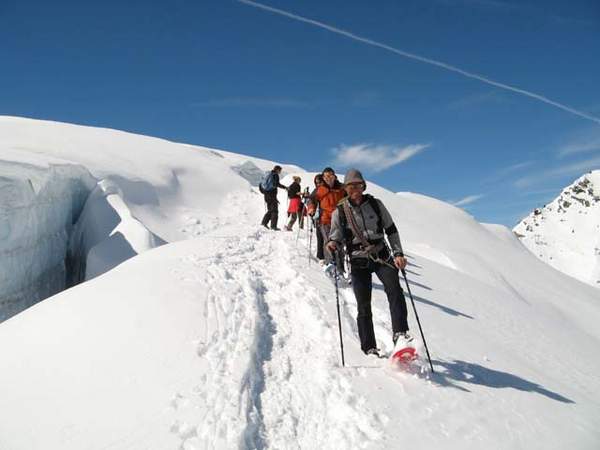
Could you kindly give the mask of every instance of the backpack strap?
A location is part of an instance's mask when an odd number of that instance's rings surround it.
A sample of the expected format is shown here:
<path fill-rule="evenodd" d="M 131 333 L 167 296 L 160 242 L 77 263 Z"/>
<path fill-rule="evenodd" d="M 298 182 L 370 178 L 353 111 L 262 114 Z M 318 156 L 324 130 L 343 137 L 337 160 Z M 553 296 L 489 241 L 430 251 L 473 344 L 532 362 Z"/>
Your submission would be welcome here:
<path fill-rule="evenodd" d="M 369 204 L 376 214 L 377 218 L 377 233 L 379 234 L 383 234 L 383 223 L 382 216 L 378 201 L 372 196 L 369 194 L 365 194 L 364 196 Z"/>
<path fill-rule="evenodd" d="M 378 263 L 386 265 L 392 268 L 396 268 L 388 262 L 390 261 L 381 259 L 380 254 L 370 253 L 375 249 L 378 244 L 367 241 L 361 233 L 348 203 L 347 197 L 337 205 L 338 212 L 344 235 L 346 248 L 349 255 L 351 255 L 353 247 L 353 238 L 355 234 L 361 242 L 359 245 L 363 250 L 367 252 L 369 258 Z M 376 199 L 369 194 L 365 194 L 366 200 L 377 215 L 377 233 L 383 235 L 383 221 L 380 208 Z M 384 230 L 388 235 L 397 232 L 395 225 L 393 225 Z M 383 236 L 380 242 L 382 241 L 389 257 L 391 254 Z"/>
<path fill-rule="evenodd" d="M 349 256 L 351 252 L 353 237 L 353 233 L 348 224 L 347 218 L 344 209 L 344 203 L 348 200 L 345 199 L 338 203 L 337 208 L 341 226 L 343 231 L 344 242 Z"/>

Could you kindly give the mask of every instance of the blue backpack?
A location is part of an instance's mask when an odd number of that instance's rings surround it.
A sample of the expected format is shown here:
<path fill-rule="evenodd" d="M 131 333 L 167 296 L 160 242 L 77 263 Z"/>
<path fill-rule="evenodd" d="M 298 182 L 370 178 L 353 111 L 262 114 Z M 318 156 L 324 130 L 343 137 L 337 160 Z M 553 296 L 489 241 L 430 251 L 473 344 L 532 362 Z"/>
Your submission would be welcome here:
<path fill-rule="evenodd" d="M 271 191 L 275 189 L 274 180 L 274 175 L 273 171 L 268 171 L 265 175 L 262 181 L 260 182 L 259 187 L 260 192 L 262 193 Z"/>

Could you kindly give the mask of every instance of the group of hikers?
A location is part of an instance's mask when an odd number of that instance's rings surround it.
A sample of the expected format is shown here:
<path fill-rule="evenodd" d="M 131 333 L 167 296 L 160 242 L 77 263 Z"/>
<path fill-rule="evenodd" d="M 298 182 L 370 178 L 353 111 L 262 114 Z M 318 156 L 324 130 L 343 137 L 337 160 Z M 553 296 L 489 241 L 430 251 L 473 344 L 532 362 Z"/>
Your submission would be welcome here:
<path fill-rule="evenodd" d="M 328 273 L 333 266 L 338 274 L 345 274 L 344 261 L 348 256 L 350 276 L 348 280 L 351 284 L 356 298 L 358 311 L 357 322 L 362 351 L 368 355 L 380 356 L 376 343 L 372 318 L 371 300 L 372 290 L 372 274 L 375 273 L 383 285 L 389 304 L 393 332 L 392 339 L 395 346 L 401 341 L 408 344 L 413 338 L 408 334 L 407 309 L 404 294 L 399 281 L 399 270 L 404 270 L 407 264 L 398 231 L 390 214 L 381 201 L 366 193 L 366 183 L 360 171 L 355 169 L 348 170 L 342 183 L 338 180 L 334 170 L 329 166 L 314 177 L 314 189 L 309 193 L 308 188 L 301 194 L 300 177 L 295 176 L 289 188 L 280 183 L 281 166 L 277 165 L 267 175 L 259 187 L 267 205 L 267 211 L 262 220 L 263 227 L 277 230 L 278 209 L 277 188 L 287 190 L 289 200 L 288 215 L 290 219 L 285 228 L 290 232 L 297 219 L 302 229 L 304 215 L 308 216 L 317 231 L 317 258 Z"/>

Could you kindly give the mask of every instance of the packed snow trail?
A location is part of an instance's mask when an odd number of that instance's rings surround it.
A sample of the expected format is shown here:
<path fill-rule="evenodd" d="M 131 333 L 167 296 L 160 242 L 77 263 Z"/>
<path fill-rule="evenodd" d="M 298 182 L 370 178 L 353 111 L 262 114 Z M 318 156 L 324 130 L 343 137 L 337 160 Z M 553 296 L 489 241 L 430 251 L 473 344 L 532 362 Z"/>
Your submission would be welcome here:
<path fill-rule="evenodd" d="M 173 425 L 173 431 L 179 435 L 183 448 L 264 448 L 361 448 L 381 437 L 380 420 L 365 405 L 365 399 L 355 394 L 346 376 L 335 369 L 339 364 L 336 328 L 331 326 L 327 312 L 323 307 L 323 297 L 306 277 L 292 268 L 290 262 L 299 251 L 289 244 L 296 238 L 289 233 L 286 240 L 274 232 L 238 226 L 232 229 L 223 224 L 218 231 L 220 237 L 208 235 L 199 239 L 220 239 L 220 250 L 211 258 L 187 256 L 180 274 L 182 281 L 206 286 L 204 321 L 198 329 L 204 329 L 202 341 L 198 342 L 197 354 L 208 362 L 208 370 L 197 387 L 187 394 L 176 393 L 174 403 L 178 416 Z"/>
<path fill-rule="evenodd" d="M 569 381 L 568 367 L 553 360 L 555 356 L 533 349 L 524 356 L 512 354 L 529 335 L 538 335 L 542 349 L 550 344 L 540 328 L 514 320 L 530 306 L 523 302 L 517 303 L 515 313 L 507 314 L 501 303 L 476 301 L 490 294 L 490 286 L 473 280 L 448 267 L 422 258 L 410 257 L 409 278 L 426 330 L 434 347 L 433 359 L 439 374 L 429 375 L 426 369 L 407 372 L 392 371 L 387 360 L 367 359 L 360 350 L 355 318 L 356 302 L 351 288 L 340 288 L 341 314 L 346 356 L 346 368 L 341 369 L 334 286 L 316 262 L 307 267 L 306 234 L 267 231 L 252 224 L 252 197 L 230 196 L 226 210 L 242 211 L 242 216 L 219 217 L 211 230 L 198 239 L 220 242 L 215 255 L 186 256 L 182 279 L 204 286 L 206 298 L 202 339 L 198 343 L 197 354 L 208 362 L 210 368 L 190 394 L 176 394 L 177 415 L 173 428 L 181 440 L 182 448 L 396 448 L 400 443 L 442 445 L 451 438 L 466 448 L 494 445 L 503 435 L 507 448 L 518 447 L 547 432 L 547 423 L 532 421 L 522 411 L 529 404 L 564 404 L 567 409 L 557 408 L 552 427 L 559 427 L 568 415 L 573 400 L 536 383 L 501 370 L 492 370 L 493 362 L 482 347 L 482 364 L 473 363 L 453 329 L 458 326 L 475 335 L 482 331 L 471 326 L 477 316 L 490 332 L 506 337 L 506 355 L 494 355 L 501 359 L 528 359 L 543 367 L 552 367 Z M 374 276 L 373 319 L 379 346 L 387 353 L 392 348 L 388 306 L 380 283 Z M 428 279 L 453 280 L 449 286 L 431 286 L 422 277 L 426 273 Z M 516 393 L 510 399 L 496 395 L 497 388 L 513 388 Z M 409 319 L 415 338 L 419 335 L 410 307 Z M 468 408 L 470 417 L 448 414 L 449 410 L 461 411 Z M 471 309 L 461 311 L 450 306 L 461 302 Z M 473 285 L 469 294 L 459 288 L 467 282 Z M 402 429 L 398 437 L 398 423 L 411 423 Z M 583 421 L 579 426 L 589 430 L 590 424 Z M 578 373 L 574 380 L 590 374 Z M 487 421 L 494 416 L 499 424 Z"/>

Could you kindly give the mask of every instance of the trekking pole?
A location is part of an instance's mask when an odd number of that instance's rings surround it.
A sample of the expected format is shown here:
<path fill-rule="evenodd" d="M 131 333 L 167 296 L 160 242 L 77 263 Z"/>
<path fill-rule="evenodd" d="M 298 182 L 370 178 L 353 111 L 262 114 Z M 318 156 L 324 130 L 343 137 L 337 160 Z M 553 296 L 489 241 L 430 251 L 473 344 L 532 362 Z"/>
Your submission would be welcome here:
<path fill-rule="evenodd" d="M 432 373 L 435 373 L 430 356 L 428 348 L 422 328 L 420 322 L 413 297 L 411 292 L 406 273 L 406 272 L 403 268 L 401 271 L 403 275 L 406 284 L 413 308 L 420 332 L 426 351 L 426 352 Z"/>
<path fill-rule="evenodd" d="M 298 229 L 296 239 L 296 249 L 298 244 L 301 229 L 300 226 L 300 221 L 299 214 L 301 213 L 297 213 L 298 219 Z"/>
<path fill-rule="evenodd" d="M 309 216 L 307 215 L 305 216 L 306 230 L 307 234 L 306 238 L 307 242 L 309 239 L 309 235 L 310 231 L 308 222 L 309 218 Z"/>
<path fill-rule="evenodd" d="M 309 245 L 308 252 L 308 264 L 310 267 L 311 259 L 312 246 L 313 226 L 314 223 L 312 217 L 310 217 Z"/>
<path fill-rule="evenodd" d="M 339 295 L 338 282 L 337 259 L 337 250 L 333 254 L 334 276 L 335 283 L 336 301 L 338 321 L 340 340 L 342 366 L 345 367 L 344 353 L 343 344 L 342 332 L 340 312 Z"/>

